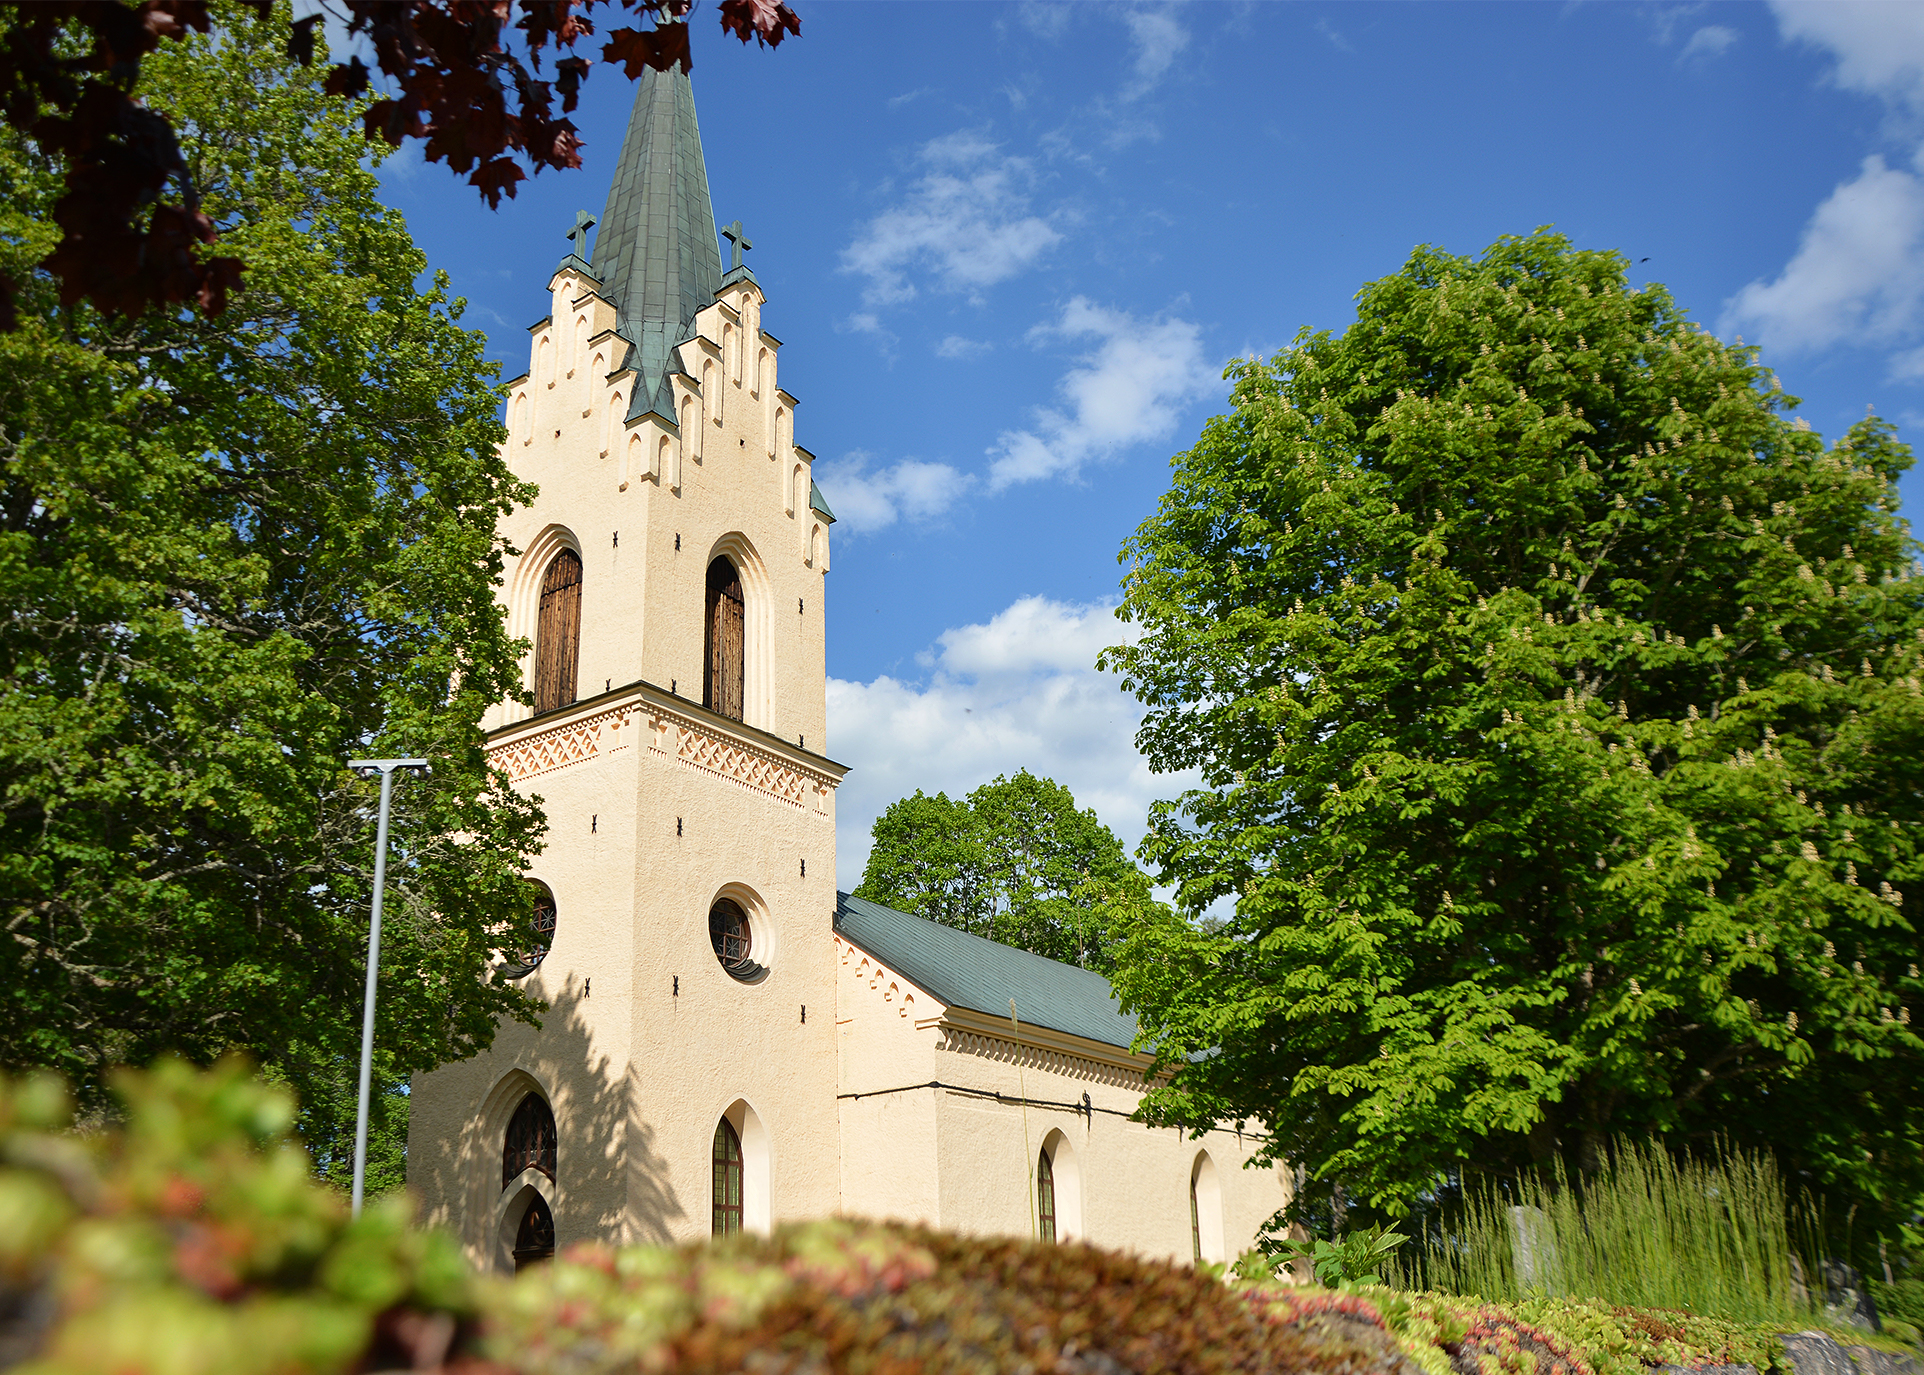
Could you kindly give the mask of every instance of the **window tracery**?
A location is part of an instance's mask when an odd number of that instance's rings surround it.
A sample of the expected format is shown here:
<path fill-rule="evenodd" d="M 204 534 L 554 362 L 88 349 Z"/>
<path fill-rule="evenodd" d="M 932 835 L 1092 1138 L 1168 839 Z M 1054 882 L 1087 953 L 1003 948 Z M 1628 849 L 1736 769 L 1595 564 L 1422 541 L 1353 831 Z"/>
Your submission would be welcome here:
<path fill-rule="evenodd" d="M 511 1118 L 504 1137 L 502 1185 L 503 1189 L 528 1169 L 535 1169 L 552 1182 L 555 1178 L 557 1150 L 557 1133 L 551 1108 L 540 1094 L 531 1092 L 524 1097 Z"/>
<path fill-rule="evenodd" d="M 742 981 L 750 981 L 760 976 L 765 969 L 751 957 L 753 946 L 753 929 L 749 918 L 740 905 L 730 899 L 724 898 L 717 901 L 711 909 L 709 921 L 711 944 L 717 959 L 731 976 Z"/>
<path fill-rule="evenodd" d="M 529 912 L 524 924 L 510 934 L 503 951 L 504 961 L 500 968 L 501 976 L 510 979 L 522 978 L 531 973 L 542 963 L 552 943 L 557 921 L 557 906 L 551 890 L 538 880 L 529 880 Z"/>

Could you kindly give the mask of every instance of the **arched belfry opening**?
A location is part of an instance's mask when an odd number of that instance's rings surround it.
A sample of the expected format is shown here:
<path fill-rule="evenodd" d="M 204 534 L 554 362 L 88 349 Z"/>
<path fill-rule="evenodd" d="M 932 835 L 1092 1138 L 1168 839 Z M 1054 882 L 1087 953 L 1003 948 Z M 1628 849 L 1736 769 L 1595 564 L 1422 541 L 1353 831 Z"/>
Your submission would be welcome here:
<path fill-rule="evenodd" d="M 534 709 L 537 714 L 569 705 L 576 701 L 581 607 L 582 565 L 579 555 L 571 549 L 563 549 L 555 555 L 545 571 L 540 594 L 535 641 Z"/>
<path fill-rule="evenodd" d="M 713 559 L 707 571 L 706 588 L 705 662 L 703 704 L 718 714 L 742 721 L 744 713 L 745 621 L 744 597 L 740 574 L 733 562 L 724 556 Z"/>

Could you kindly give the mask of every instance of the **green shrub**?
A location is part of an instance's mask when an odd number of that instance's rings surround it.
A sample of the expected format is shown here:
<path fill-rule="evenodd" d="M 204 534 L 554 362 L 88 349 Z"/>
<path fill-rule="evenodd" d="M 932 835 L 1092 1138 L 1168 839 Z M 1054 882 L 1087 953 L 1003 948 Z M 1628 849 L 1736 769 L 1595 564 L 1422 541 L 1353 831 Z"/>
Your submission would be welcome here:
<path fill-rule="evenodd" d="M 1209 1273 L 1080 1246 L 1051 1246 L 837 1221 L 677 1249 L 582 1247 L 513 1279 L 472 1276 L 449 1237 L 411 1227 L 404 1198 L 381 1201 L 353 1222 L 339 1193 L 319 1182 L 291 1135 L 293 1101 L 236 1060 L 202 1073 L 175 1061 L 114 1081 L 123 1118 L 107 1130 L 75 1132 L 65 1089 L 50 1077 L 0 1084 L 0 1364 L 33 1375 L 317 1375 L 399 1368 L 493 1375 L 555 1375 L 671 1367 L 684 1375 L 758 1368 L 931 1372 L 1026 1368 L 1073 1372 L 1351 1371 L 1420 1375 L 1369 1304 L 1344 1294 L 1230 1287 Z"/>
<path fill-rule="evenodd" d="M 1342 1285 L 1382 1285 L 1383 1279 L 1378 1271 L 1388 1264 L 1394 1252 L 1408 1237 L 1373 1227 L 1365 1230 L 1349 1232 L 1334 1242 L 1320 1238 L 1304 1241 L 1285 1239 L 1279 1243 L 1273 1266 L 1292 1265 L 1299 1262 L 1320 1282 L 1331 1287 Z"/>
<path fill-rule="evenodd" d="M 0 1366 L 19 1359 L 18 1375 L 258 1375 L 345 1371 L 379 1356 L 381 1365 L 412 1364 L 422 1355 L 438 1356 L 473 1327 L 475 1286 L 455 1246 L 444 1235 L 412 1229 L 404 1197 L 382 1201 L 351 1222 L 341 1195 L 314 1182 L 309 1159 L 289 1138 L 295 1110 L 290 1095 L 261 1083 L 246 1064 L 233 1059 L 203 1073 L 176 1061 L 114 1079 L 125 1122 L 110 1130 L 75 1133 L 66 1089 L 50 1075 L 0 1085 L 0 1356 Z"/>
<path fill-rule="evenodd" d="M 1881 1317 L 1902 1321 L 1914 1327 L 1924 1327 L 1924 1279 L 1905 1279 L 1890 1283 L 1871 1278 L 1868 1285 Z"/>

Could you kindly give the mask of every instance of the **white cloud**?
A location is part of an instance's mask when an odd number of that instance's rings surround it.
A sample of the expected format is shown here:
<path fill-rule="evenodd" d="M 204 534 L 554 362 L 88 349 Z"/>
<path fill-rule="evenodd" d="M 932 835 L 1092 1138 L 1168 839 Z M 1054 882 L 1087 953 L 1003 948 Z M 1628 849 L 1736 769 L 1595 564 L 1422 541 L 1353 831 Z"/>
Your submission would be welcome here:
<path fill-rule="evenodd" d="M 940 358 L 964 360 L 980 356 L 993 350 L 993 345 L 985 341 L 972 340 L 958 335 L 949 335 L 938 344 L 934 351 Z"/>
<path fill-rule="evenodd" d="M 985 624 L 963 626 L 942 634 L 926 658 L 931 675 L 922 685 L 885 675 L 867 683 L 828 680 L 829 754 L 852 767 L 837 796 L 838 883 L 846 889 L 859 883 L 871 842 L 872 822 L 890 803 L 919 789 L 959 796 L 996 777 L 1024 768 L 1065 785 L 1133 849 L 1143 835 L 1149 804 L 1197 783 L 1192 774 L 1152 775 L 1133 743 L 1142 708 L 1111 676 L 1093 670 L 1100 649 L 1133 638 L 1134 628 L 1115 621 L 1110 604 L 1073 604 L 1029 596 L 1012 604 Z"/>
<path fill-rule="evenodd" d="M 1897 355 L 1890 360 L 1889 374 L 1894 380 L 1907 381 L 1924 381 L 1924 347 Z M 1906 425 L 1914 425 L 1916 421 L 1909 421 Z"/>
<path fill-rule="evenodd" d="M 1340 51 L 1347 53 L 1355 51 L 1352 46 L 1341 33 L 1332 27 L 1326 19 L 1319 19 L 1314 26 L 1315 31 L 1324 37 L 1335 47 Z"/>
<path fill-rule="evenodd" d="M 1880 156 L 1866 158 L 1856 179 L 1838 186 L 1811 218 L 1795 256 L 1774 282 L 1751 282 L 1728 303 L 1723 319 L 1724 330 L 1749 329 L 1767 346 L 1793 351 L 1819 348 L 1845 340 L 1871 344 L 1898 342 L 1924 322 L 1924 181 L 1909 171 L 1888 167 Z"/>
<path fill-rule="evenodd" d="M 1694 0 L 1693 3 L 1659 5 L 1646 13 L 1652 25 L 1656 42 L 1661 46 L 1668 46 L 1674 39 L 1678 30 L 1694 16 L 1702 12 L 1707 7 L 1703 0 Z"/>
<path fill-rule="evenodd" d="M 1036 35 L 1050 41 L 1060 38 L 1067 28 L 1071 16 L 1069 4 L 1031 2 L 1023 4 L 1018 11 L 1022 23 Z"/>
<path fill-rule="evenodd" d="M 1129 9 L 1122 15 L 1135 48 L 1134 85 L 1125 92 L 1127 99 L 1140 95 L 1157 83 L 1190 42 L 1190 34 L 1170 7 Z"/>
<path fill-rule="evenodd" d="M 1711 59 L 1720 56 L 1738 41 L 1740 36 L 1736 30 L 1723 26 L 1713 25 L 1700 28 L 1692 35 L 1680 54 L 1680 61 L 1695 58 Z"/>
<path fill-rule="evenodd" d="M 1722 322 L 1726 331 L 1749 328 L 1767 345 L 1790 351 L 1819 349 L 1839 343 L 1885 347 L 1913 343 L 1924 324 L 1924 178 L 1924 149 L 1919 150 L 1912 169 L 1890 166 L 1882 156 L 1866 157 L 1856 177 L 1839 185 L 1812 214 L 1795 255 L 1775 281 L 1753 281 L 1727 303 Z M 1828 77 L 1840 87 L 1881 99 L 1894 117 L 1889 132 L 1913 142 L 1924 114 L 1924 6 L 1875 0 L 1771 0 L 1783 38 L 1824 50 L 1834 61 Z M 1924 381 L 1924 351 L 1913 351 L 1892 360 L 1892 377 Z"/>
<path fill-rule="evenodd" d="M 1924 6 L 1880 0 L 1773 0 L 1772 8 L 1784 37 L 1827 50 L 1836 61 L 1832 76 L 1839 86 L 1876 96 L 1924 115 Z"/>
<path fill-rule="evenodd" d="M 1032 428 L 1002 433 L 992 450 L 990 489 L 997 492 L 1017 483 L 1076 473 L 1085 462 L 1102 460 L 1128 445 L 1166 438 L 1174 431 L 1182 409 L 1220 384 L 1216 371 L 1205 361 L 1198 324 L 1175 318 L 1140 319 L 1125 312 L 1108 310 L 1078 296 L 1065 306 L 1059 320 L 1033 329 L 1031 339 L 1094 339 L 1098 343 L 1057 384 L 1063 407 L 1038 409 Z"/>
<path fill-rule="evenodd" d="M 930 279 L 941 290 L 974 295 L 1027 269 L 1063 237 L 1045 218 L 1030 213 L 1029 196 L 1035 173 L 1028 159 L 1002 155 L 998 146 L 971 131 L 959 131 L 930 141 L 917 156 L 926 171 L 900 202 L 871 220 L 842 254 L 843 270 L 867 277 L 863 300 L 870 306 L 898 303 L 915 297 L 919 284 L 909 278 Z"/>
<path fill-rule="evenodd" d="M 882 529 L 902 519 L 920 523 L 941 517 L 973 484 L 975 479 L 947 464 L 908 459 L 872 472 L 868 469 L 872 455 L 857 450 L 839 459 L 819 461 L 814 467 L 814 476 L 844 529 L 860 532 Z"/>

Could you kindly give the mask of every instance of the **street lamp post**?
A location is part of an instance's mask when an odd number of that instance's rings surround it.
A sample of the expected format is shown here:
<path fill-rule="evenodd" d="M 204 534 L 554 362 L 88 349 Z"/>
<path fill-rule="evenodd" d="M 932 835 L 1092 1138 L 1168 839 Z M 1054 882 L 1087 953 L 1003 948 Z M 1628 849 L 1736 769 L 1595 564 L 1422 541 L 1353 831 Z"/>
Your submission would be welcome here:
<path fill-rule="evenodd" d="M 364 1004 L 363 1033 L 361 1047 L 352 1194 L 352 1215 L 358 1218 L 362 1210 L 364 1194 L 373 1036 L 390 804 L 394 772 L 403 769 L 429 771 L 429 760 L 416 758 L 349 761 L 349 767 L 367 776 L 378 772 L 381 781 Z"/>

